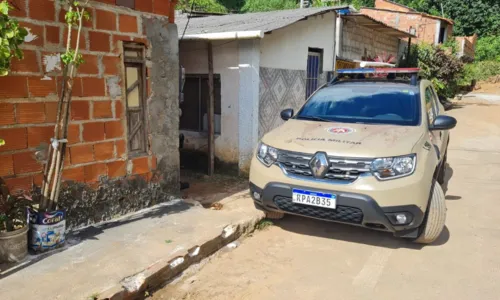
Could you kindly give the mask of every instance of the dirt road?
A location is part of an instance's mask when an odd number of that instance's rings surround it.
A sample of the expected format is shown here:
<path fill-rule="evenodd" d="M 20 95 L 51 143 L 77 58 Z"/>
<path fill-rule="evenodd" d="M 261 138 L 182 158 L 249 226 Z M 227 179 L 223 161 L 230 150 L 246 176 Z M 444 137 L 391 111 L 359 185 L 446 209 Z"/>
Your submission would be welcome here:
<path fill-rule="evenodd" d="M 476 105 L 469 104 L 449 112 L 459 120 L 459 124 L 453 132 L 448 156 L 449 166 L 447 174 L 449 179 L 447 195 L 448 218 L 444 232 L 435 244 L 424 247 L 394 238 L 389 234 L 297 217 L 288 217 L 246 239 L 235 249 L 217 255 L 194 272 L 189 273 L 174 283 L 153 295 L 152 299 L 196 299 L 200 300 L 245 299 L 452 299 L 500 299 L 500 191 L 500 106 Z"/>

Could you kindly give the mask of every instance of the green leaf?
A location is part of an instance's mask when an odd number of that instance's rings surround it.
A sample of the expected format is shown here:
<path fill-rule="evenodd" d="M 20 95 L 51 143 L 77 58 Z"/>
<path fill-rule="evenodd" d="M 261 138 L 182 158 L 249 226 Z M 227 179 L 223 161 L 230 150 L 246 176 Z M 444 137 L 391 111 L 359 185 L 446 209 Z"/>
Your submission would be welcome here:
<path fill-rule="evenodd" d="M 0 138 L 0 146 L 6 145 L 5 144 L 5 140 L 4 140 Z M 1 75 L 1 70 L 0 73 Z"/>

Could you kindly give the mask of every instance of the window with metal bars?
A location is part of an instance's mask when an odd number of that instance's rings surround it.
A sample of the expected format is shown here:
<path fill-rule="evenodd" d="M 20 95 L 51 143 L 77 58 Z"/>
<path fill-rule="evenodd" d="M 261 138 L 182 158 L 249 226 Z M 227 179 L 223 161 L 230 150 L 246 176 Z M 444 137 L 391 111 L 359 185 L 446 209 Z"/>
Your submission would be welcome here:
<path fill-rule="evenodd" d="M 128 148 L 129 156 L 139 156 L 147 153 L 147 143 L 145 111 L 147 95 L 146 86 L 146 76 L 145 47 L 141 45 L 131 44 L 124 44 L 125 86 L 126 84 L 126 110 L 128 133 Z"/>
<path fill-rule="evenodd" d="M 208 117 L 207 112 L 209 95 L 208 78 L 208 74 L 187 74 L 184 87 L 184 101 L 180 106 L 182 113 L 180 120 L 180 129 L 201 132 L 208 132 Z M 214 74 L 214 91 L 215 95 L 214 112 L 214 131 L 217 135 L 221 133 L 221 80 L 219 74 Z"/>

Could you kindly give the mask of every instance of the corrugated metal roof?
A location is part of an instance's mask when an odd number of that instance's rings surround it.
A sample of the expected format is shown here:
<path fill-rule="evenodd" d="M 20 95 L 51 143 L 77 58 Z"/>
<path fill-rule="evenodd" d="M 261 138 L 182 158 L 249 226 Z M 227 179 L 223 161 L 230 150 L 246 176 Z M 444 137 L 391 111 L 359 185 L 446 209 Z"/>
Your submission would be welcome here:
<path fill-rule="evenodd" d="M 285 27 L 308 17 L 323 14 L 337 10 L 348 8 L 348 6 L 333 6 L 331 7 L 309 8 L 252 13 L 240 14 L 233 14 L 221 16 L 215 16 L 191 18 L 185 33 L 185 35 L 242 31 L 255 31 L 260 30 L 264 32 L 268 32 Z M 178 28 L 179 36 L 182 36 L 188 20 L 187 14 L 176 15 L 176 21 Z"/>

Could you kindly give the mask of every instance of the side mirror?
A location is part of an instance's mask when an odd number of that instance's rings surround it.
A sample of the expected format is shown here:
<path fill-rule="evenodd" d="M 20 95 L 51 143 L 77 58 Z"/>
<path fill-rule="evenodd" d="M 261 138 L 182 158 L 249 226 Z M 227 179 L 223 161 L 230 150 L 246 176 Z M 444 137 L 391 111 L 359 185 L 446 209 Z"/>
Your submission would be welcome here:
<path fill-rule="evenodd" d="M 280 117 L 281 115 L 282 120 L 286 121 L 293 117 L 294 111 L 293 109 L 286 109 L 282 111 L 281 112 Z"/>
<path fill-rule="evenodd" d="M 430 127 L 429 129 L 432 131 L 443 130 L 448 130 L 452 129 L 456 126 L 457 122 L 458 121 L 454 118 L 449 116 L 442 115 L 438 115 L 435 119 L 433 123 Z"/>

